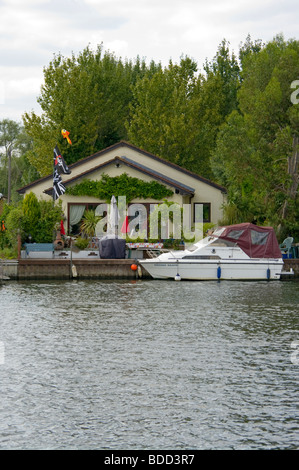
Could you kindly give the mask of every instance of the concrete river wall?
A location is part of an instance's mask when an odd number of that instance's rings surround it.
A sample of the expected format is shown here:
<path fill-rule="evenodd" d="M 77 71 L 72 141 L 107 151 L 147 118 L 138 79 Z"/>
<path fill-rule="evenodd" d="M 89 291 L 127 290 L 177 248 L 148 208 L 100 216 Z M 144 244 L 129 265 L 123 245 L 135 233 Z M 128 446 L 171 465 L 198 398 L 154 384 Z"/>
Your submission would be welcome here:
<path fill-rule="evenodd" d="M 11 280 L 28 280 L 39 279 L 43 280 L 52 279 L 70 279 L 74 278 L 83 279 L 127 279 L 150 278 L 149 274 L 139 265 L 137 270 L 132 270 L 132 266 L 136 262 L 132 259 L 77 259 L 73 260 L 65 259 L 31 259 L 30 258 L 17 260 L 0 260 L 0 280 L 7 278 Z M 293 268 L 294 274 L 293 278 L 299 278 L 299 259 L 284 259 L 284 270 L 289 271 Z"/>
<path fill-rule="evenodd" d="M 131 259 L 95 259 L 91 260 L 85 259 L 76 259 L 74 262 L 67 259 L 21 259 L 19 260 L 9 260 L 0 262 L 0 277 L 8 277 L 12 280 L 55 279 L 69 279 L 73 278 L 84 279 L 116 279 L 120 278 L 129 279 L 135 279 L 139 277 L 150 277 L 140 265 L 137 270 L 132 270 L 132 266 L 136 263 Z"/>

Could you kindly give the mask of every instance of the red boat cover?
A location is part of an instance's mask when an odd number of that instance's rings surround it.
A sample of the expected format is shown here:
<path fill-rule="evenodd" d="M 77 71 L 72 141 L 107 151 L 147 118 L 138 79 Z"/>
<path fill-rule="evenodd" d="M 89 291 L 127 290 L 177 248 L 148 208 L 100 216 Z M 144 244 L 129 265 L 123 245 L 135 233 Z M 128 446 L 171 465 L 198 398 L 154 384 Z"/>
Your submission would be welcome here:
<path fill-rule="evenodd" d="M 242 224 L 232 225 L 216 229 L 213 235 L 225 240 L 236 243 L 250 258 L 282 258 L 281 252 L 273 227 L 262 227 L 249 223 L 244 223 Z"/>

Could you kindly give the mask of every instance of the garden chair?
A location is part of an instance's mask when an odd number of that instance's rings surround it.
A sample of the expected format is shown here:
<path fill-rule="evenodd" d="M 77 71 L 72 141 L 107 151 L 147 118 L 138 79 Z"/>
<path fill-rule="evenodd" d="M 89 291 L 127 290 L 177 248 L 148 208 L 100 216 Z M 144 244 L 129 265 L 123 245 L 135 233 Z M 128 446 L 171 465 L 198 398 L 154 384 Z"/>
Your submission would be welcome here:
<path fill-rule="evenodd" d="M 288 259 L 290 256 L 293 240 L 294 240 L 293 237 L 288 237 L 282 242 L 283 243 L 279 245 L 281 252 L 287 254 Z"/>

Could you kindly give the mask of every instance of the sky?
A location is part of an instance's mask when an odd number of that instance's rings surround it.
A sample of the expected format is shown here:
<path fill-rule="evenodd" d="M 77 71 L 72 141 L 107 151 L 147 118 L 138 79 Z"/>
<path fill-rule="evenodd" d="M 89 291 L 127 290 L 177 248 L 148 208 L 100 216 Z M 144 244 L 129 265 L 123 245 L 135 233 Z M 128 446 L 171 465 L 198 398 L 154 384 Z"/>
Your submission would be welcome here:
<path fill-rule="evenodd" d="M 60 53 L 65 57 L 77 54 L 89 45 L 93 50 L 102 42 L 104 50 L 108 50 L 123 59 L 134 59 L 138 56 L 149 62 L 153 60 L 166 66 L 170 60 L 178 63 L 182 54 L 190 57 L 197 63 L 200 71 L 206 59 L 212 60 L 222 40 L 226 39 L 230 44 L 230 49 L 238 55 L 240 44 L 245 42 L 249 33 L 253 40 L 260 39 L 265 43 L 272 40 L 274 36 L 282 33 L 286 41 L 292 38 L 299 39 L 298 23 L 299 15 L 299 4 L 298 0 L 163 0 L 0 0 L 0 120 L 8 118 L 21 122 L 23 113 L 33 111 L 38 114 L 42 113 L 37 101 L 43 81 L 43 72 L 55 55 Z"/>

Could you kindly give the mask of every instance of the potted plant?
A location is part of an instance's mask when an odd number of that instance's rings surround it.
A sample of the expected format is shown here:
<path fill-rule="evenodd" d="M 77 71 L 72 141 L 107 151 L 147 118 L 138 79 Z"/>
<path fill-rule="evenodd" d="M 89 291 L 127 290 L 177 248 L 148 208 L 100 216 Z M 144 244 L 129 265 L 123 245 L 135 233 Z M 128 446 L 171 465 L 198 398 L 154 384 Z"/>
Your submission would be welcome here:
<path fill-rule="evenodd" d="M 85 210 L 84 214 L 80 228 L 81 232 L 85 235 L 90 238 L 94 236 L 95 232 L 95 229 L 97 224 L 101 218 L 100 216 L 96 216 L 94 210 Z"/>

